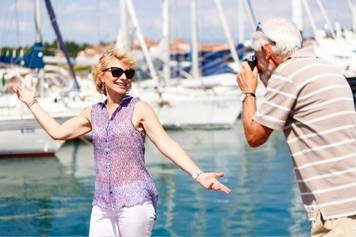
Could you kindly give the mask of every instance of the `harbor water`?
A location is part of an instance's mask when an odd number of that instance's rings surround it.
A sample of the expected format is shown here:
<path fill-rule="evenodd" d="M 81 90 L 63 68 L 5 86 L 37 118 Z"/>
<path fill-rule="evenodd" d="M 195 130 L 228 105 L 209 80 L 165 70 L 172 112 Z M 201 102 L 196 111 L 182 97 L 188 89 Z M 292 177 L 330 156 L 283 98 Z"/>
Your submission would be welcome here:
<path fill-rule="evenodd" d="M 238 120 L 233 128 L 220 130 L 172 130 L 168 133 L 188 152 L 204 171 L 221 171 L 226 174 L 221 180 L 233 190 L 230 194 L 209 191 L 196 184 L 190 177 L 162 156 L 150 142 L 146 140 L 146 164 L 156 183 L 159 193 L 157 220 L 154 227 L 153 236 L 308 236 L 310 227 L 305 215 L 298 191 L 287 146 L 281 133 L 275 132 L 267 143 L 260 148 L 252 149 L 246 144 L 241 124 Z M 94 181 L 93 155 L 92 146 L 78 140 L 66 143 L 53 158 L 6 158 L 0 160 L 0 236 L 86 236 L 88 232 Z"/>

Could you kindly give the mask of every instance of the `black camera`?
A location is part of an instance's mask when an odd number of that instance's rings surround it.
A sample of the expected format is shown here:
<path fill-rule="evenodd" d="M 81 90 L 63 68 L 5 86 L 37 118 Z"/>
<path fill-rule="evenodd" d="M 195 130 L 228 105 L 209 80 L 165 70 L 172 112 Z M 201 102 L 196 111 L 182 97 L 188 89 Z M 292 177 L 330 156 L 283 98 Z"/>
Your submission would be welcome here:
<path fill-rule="evenodd" d="M 257 65 L 258 64 L 257 59 L 254 55 L 252 55 L 248 57 L 243 60 L 244 61 L 246 61 L 250 67 L 253 72 L 254 69 Z"/>

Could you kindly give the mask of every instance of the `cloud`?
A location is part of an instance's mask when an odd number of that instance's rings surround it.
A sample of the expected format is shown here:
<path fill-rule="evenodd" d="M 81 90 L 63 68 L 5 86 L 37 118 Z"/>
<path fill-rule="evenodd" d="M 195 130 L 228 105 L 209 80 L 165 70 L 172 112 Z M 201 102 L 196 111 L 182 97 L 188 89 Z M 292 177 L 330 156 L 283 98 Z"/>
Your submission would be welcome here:
<path fill-rule="evenodd" d="M 11 30 L 17 30 L 13 28 L 17 27 L 14 25 L 17 24 L 13 21 L 9 20 L 3 20 L 1 21 L 0 22 L 0 28 L 4 30 L 9 30 L 7 29 L 11 28 Z M 19 30 L 19 31 L 24 32 L 29 32 L 31 31 L 31 27 L 33 27 L 33 24 L 29 22 L 23 22 L 18 24 Z"/>
<path fill-rule="evenodd" d="M 93 43 L 101 41 L 110 41 L 115 40 L 120 26 L 120 12 L 118 0 L 51 0 L 59 23 L 64 39 Z M 16 42 L 16 33 L 14 29 L 16 19 L 14 15 L 17 8 L 21 37 L 28 42 L 32 44 L 34 31 L 33 20 L 33 0 L 17 0 L 17 5 L 15 0 L 1 0 L 0 15 L 0 29 L 2 30 L 0 40 L 5 38 L 3 33 L 6 29 L 6 39 Z M 162 0 L 132 0 L 134 5 L 141 28 L 145 36 L 156 39 L 161 38 L 162 20 Z M 223 30 L 215 6 L 214 0 L 197 0 L 199 35 L 199 40 L 210 41 L 216 40 L 225 41 Z M 191 0 L 168 0 L 170 7 L 170 20 L 171 36 L 188 39 L 191 35 Z M 257 19 L 263 21 L 270 18 L 279 17 L 292 18 L 291 1 L 277 0 L 269 0 L 267 5 L 266 0 L 253 0 L 251 2 Z M 351 13 L 346 0 L 339 1 L 322 1 L 332 22 L 338 21 L 345 26 L 351 26 Z M 238 0 L 221 0 L 226 20 L 235 40 L 238 30 Z M 42 9 L 42 20 L 44 40 L 54 40 L 54 35 L 43 1 L 41 1 Z M 323 27 L 325 21 L 315 1 L 308 0 L 315 20 L 319 28 Z M 245 34 L 248 39 L 254 30 L 245 16 Z M 304 12 L 305 29 L 311 36 L 311 29 L 308 17 Z"/>
<path fill-rule="evenodd" d="M 16 1 L 11 1 L 11 4 L 9 4 L 8 9 L 8 11 L 13 12 L 17 11 L 17 12 L 21 14 L 25 13 L 29 13 L 33 14 L 34 8 L 34 3 L 33 1 L 23 0 L 18 0 Z"/>

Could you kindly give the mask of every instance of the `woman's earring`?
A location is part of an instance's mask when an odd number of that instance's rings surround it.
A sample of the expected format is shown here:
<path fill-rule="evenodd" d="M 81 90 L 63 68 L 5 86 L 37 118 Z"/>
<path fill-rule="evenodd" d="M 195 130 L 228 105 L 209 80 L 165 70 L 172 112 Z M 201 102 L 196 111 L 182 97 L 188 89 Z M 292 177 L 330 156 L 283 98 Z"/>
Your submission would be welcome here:
<path fill-rule="evenodd" d="M 104 82 L 102 82 L 100 88 L 101 86 L 101 92 L 104 93 L 105 93 L 106 87 Z"/>

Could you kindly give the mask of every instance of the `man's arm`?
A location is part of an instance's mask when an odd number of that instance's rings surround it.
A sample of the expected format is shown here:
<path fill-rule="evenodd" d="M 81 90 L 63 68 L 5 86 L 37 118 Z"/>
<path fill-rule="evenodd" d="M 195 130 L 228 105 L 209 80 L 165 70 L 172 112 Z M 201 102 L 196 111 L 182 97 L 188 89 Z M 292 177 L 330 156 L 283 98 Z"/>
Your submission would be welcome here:
<path fill-rule="evenodd" d="M 253 118 L 256 112 L 256 97 L 252 96 L 247 96 L 242 103 L 243 110 L 243 115 L 242 117 L 243 121 L 243 125 L 246 139 L 248 143 L 251 147 L 257 147 L 265 143 L 268 138 L 273 130 L 270 128 L 264 126 L 253 120 Z M 243 93 L 250 92 L 255 93 L 257 85 L 257 66 L 252 72 L 249 66 L 245 61 L 243 64 L 243 68 L 240 72 L 237 78 L 238 85 Z"/>
<path fill-rule="evenodd" d="M 246 139 L 248 143 L 251 147 L 257 147 L 265 143 L 273 131 L 272 129 L 262 125 L 257 122 L 253 120 L 253 117 L 256 112 L 256 97 L 251 96 L 247 96 L 243 103 L 243 113 L 242 117 L 243 121 L 243 125 Z"/>

